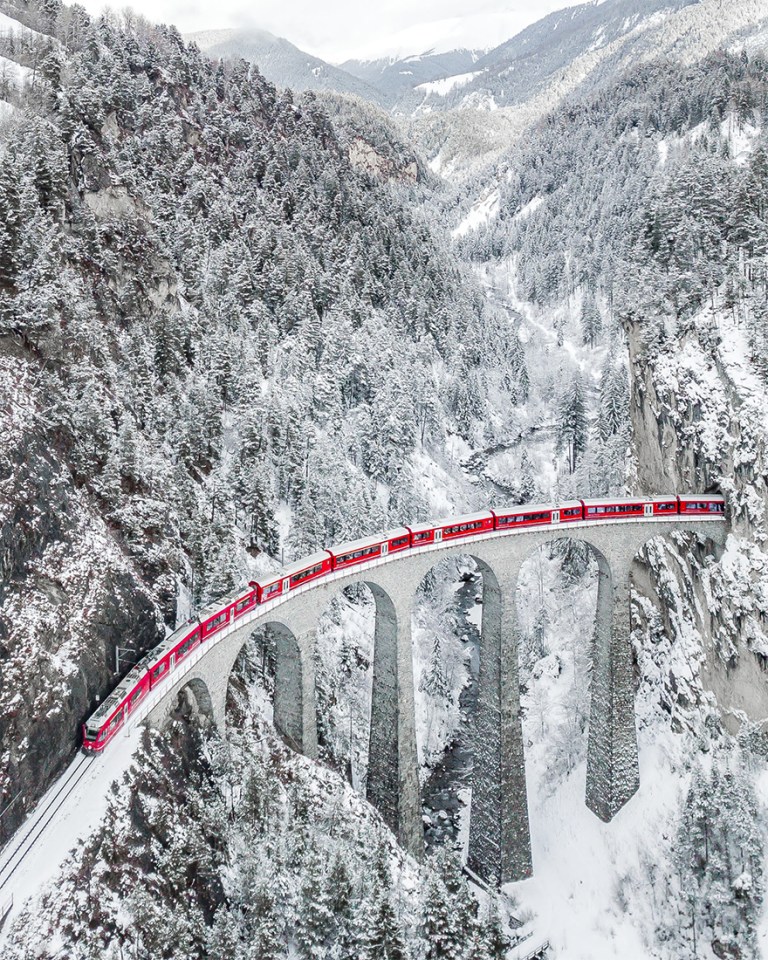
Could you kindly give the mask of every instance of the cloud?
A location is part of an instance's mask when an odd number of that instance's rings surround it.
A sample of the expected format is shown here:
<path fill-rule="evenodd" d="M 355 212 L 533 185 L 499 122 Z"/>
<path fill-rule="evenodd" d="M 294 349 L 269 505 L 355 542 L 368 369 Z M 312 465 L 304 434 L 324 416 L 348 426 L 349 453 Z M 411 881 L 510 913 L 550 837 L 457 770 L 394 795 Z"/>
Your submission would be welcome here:
<path fill-rule="evenodd" d="M 357 0 L 260 0 L 250 5 L 237 0 L 219 0 L 216 4 L 198 2 L 180 3 L 176 0 L 134 0 L 130 8 L 151 20 L 174 24 L 184 33 L 211 29 L 255 27 L 286 38 L 306 51 L 333 62 L 340 62 L 346 59 L 413 55 L 433 49 L 443 51 L 459 47 L 488 48 L 503 42 L 528 24 L 559 8 L 573 4 L 574 0 L 509 0 L 505 3 L 498 0 L 477 0 L 468 8 L 467 0 L 389 0 L 366 8 Z M 103 0 L 81 0 L 90 12 L 98 14 L 104 5 Z"/>

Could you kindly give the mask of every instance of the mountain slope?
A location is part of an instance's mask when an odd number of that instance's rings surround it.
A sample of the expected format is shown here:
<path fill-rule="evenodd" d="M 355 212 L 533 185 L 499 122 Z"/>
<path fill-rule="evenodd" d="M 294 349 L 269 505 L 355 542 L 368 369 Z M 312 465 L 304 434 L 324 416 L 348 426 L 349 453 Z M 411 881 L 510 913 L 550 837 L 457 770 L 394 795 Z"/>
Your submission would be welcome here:
<path fill-rule="evenodd" d="M 251 29 L 217 30 L 188 34 L 185 39 L 196 44 L 205 54 L 213 59 L 228 58 L 241 58 L 256 64 L 263 76 L 278 87 L 291 89 L 296 92 L 330 90 L 338 93 L 355 95 L 375 103 L 383 102 L 382 94 L 373 86 L 345 70 L 306 53 L 285 39 L 277 37 L 266 31 Z"/>

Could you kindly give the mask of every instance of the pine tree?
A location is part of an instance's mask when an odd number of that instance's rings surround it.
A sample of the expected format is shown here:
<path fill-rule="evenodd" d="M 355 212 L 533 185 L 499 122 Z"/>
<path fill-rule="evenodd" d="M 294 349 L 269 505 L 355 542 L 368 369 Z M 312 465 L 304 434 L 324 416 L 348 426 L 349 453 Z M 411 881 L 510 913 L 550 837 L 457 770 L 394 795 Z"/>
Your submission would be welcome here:
<path fill-rule="evenodd" d="M 566 451 L 569 471 L 573 473 L 587 445 L 588 427 L 584 390 L 580 374 L 576 371 L 569 376 L 558 400 L 557 415 L 557 434 L 556 451 Z"/>

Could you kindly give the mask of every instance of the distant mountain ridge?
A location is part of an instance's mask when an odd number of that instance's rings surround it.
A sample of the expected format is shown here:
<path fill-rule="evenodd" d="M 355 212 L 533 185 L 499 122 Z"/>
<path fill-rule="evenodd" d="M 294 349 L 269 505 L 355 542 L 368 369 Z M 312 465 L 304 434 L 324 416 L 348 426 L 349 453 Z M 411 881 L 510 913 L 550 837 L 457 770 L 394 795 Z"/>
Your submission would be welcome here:
<path fill-rule="evenodd" d="M 214 59 L 223 58 L 242 58 L 256 64 L 263 76 L 278 87 L 288 87 L 297 92 L 308 90 L 321 91 L 325 90 L 354 95 L 378 104 L 383 104 L 383 97 L 376 88 L 341 68 L 332 65 L 301 50 L 289 41 L 263 30 L 247 28 L 216 30 L 187 34 L 184 39 L 194 42 L 208 56 Z"/>

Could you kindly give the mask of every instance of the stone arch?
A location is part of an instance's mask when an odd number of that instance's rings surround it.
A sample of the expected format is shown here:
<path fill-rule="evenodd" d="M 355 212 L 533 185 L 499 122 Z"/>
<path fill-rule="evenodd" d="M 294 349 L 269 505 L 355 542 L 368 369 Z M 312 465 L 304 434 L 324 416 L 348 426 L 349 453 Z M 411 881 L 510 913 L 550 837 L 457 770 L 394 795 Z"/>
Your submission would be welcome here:
<path fill-rule="evenodd" d="M 423 836 L 421 831 L 416 754 L 410 632 L 410 606 L 394 599 L 396 592 L 391 584 L 386 587 L 373 578 L 362 575 L 357 579 L 353 573 L 334 594 L 352 587 L 365 586 L 373 598 L 375 613 L 373 638 L 372 676 L 366 795 L 404 847 L 417 858 L 423 856 Z"/>
<path fill-rule="evenodd" d="M 589 809 L 604 821 L 609 822 L 639 788 L 639 771 L 634 702 L 633 659 L 630 638 L 630 563 L 624 560 L 624 550 L 609 550 L 611 542 L 602 537 L 591 536 L 589 531 L 563 529 L 538 541 L 536 550 L 564 540 L 585 543 L 590 549 L 598 567 L 598 583 L 594 629 L 591 639 L 591 680 L 585 801 Z M 523 559 L 528 559 L 535 550 L 529 550 Z"/>
<path fill-rule="evenodd" d="M 306 721 L 307 697 L 305 679 L 305 657 L 302 653 L 299 641 L 294 631 L 282 620 L 267 620 L 256 625 L 246 638 L 240 639 L 230 655 L 230 662 L 226 670 L 222 706 L 226 710 L 226 699 L 234 673 L 243 662 L 251 637 L 263 631 L 274 652 L 274 678 L 273 721 L 275 727 L 288 746 L 300 753 L 306 753 L 314 744 L 314 727 L 308 731 Z M 314 715 L 314 698 L 311 698 L 311 710 Z"/>
<path fill-rule="evenodd" d="M 469 748 L 473 758 L 467 867 L 496 886 L 531 875 L 531 860 L 518 681 L 518 638 L 514 614 L 514 593 L 508 577 L 504 578 L 503 556 L 495 552 L 492 559 L 483 555 L 491 552 L 474 544 L 463 544 L 446 552 L 423 573 L 425 577 L 441 560 L 468 557 L 474 562 L 482 578 L 482 617 L 480 635 L 476 706 L 470 720 Z"/>
<path fill-rule="evenodd" d="M 207 683 L 201 677 L 193 676 L 182 685 L 169 700 L 168 707 L 164 720 L 164 724 L 182 718 L 195 721 L 204 726 L 214 726 L 217 720 L 213 700 Z"/>

